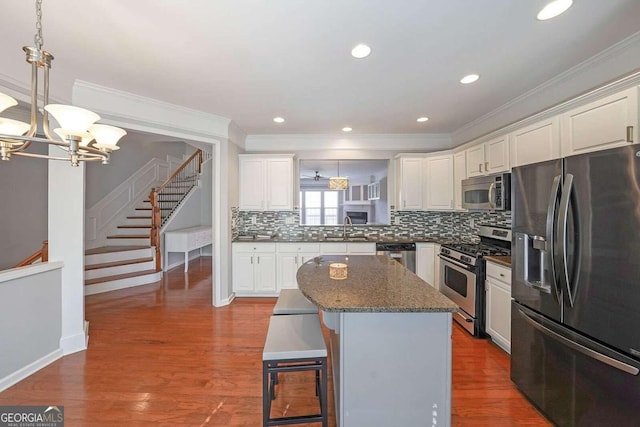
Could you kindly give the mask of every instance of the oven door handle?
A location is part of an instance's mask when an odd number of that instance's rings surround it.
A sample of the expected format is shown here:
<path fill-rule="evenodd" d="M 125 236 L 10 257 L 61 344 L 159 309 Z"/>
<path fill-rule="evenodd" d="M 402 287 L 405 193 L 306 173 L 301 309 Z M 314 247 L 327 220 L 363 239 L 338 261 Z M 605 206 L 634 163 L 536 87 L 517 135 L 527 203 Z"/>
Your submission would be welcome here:
<path fill-rule="evenodd" d="M 465 269 L 465 270 L 470 271 L 472 270 L 472 267 L 469 266 L 452 259 L 441 255 L 440 254 L 438 255 L 441 260 L 445 261 Z"/>

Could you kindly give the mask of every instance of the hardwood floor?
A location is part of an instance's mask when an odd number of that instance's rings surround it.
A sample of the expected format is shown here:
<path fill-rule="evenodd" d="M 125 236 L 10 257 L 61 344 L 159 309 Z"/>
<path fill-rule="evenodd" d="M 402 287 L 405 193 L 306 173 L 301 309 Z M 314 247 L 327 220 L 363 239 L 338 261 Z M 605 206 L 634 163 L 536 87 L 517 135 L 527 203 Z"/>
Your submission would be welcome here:
<path fill-rule="evenodd" d="M 177 268 L 165 275 L 162 281 L 154 284 L 86 297 L 86 319 L 90 321 L 90 342 L 88 350 L 62 358 L 0 394 L 0 405 L 65 405 L 65 426 L 261 426 L 261 354 L 269 318 L 275 299 L 236 299 L 229 307 L 217 308 L 211 307 L 211 258 L 201 258 L 192 262 L 188 274 Z M 455 325 L 453 333 L 453 383 L 452 426 L 550 426 L 515 388 L 509 379 L 509 361 L 507 355 L 488 341 L 474 339 Z M 289 415 L 316 409 L 313 387 L 313 373 L 297 373 L 283 376 L 272 411 Z M 333 400 L 329 401 L 329 407 L 333 418 Z"/>

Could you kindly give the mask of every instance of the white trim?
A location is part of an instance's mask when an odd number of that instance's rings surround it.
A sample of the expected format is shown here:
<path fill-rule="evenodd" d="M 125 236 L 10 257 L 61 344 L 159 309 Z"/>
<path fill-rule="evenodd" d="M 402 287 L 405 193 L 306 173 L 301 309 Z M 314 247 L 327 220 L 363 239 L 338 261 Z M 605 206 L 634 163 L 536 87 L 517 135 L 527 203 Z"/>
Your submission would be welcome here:
<path fill-rule="evenodd" d="M 85 296 L 133 287 L 151 284 L 162 280 L 163 272 L 162 271 L 154 273 L 106 282 L 99 283 L 91 285 L 86 285 L 84 289 L 84 294 Z"/>
<path fill-rule="evenodd" d="M 11 269 L 0 271 L 0 283 L 1 283 L 42 273 L 53 270 L 64 268 L 64 263 L 59 261 L 60 262 L 49 262 L 34 264 L 22 267 L 13 268 Z"/>
<path fill-rule="evenodd" d="M 83 326 L 81 332 L 71 336 L 63 337 L 60 340 L 60 347 L 62 350 L 64 356 L 71 354 L 81 351 L 86 350 L 87 346 L 88 338 L 86 334 L 87 333 L 83 320 Z"/>
<path fill-rule="evenodd" d="M 279 135 L 247 135 L 245 146 L 247 152 L 293 151 L 298 152 L 312 150 L 366 150 L 370 151 L 377 150 L 409 151 L 413 150 L 426 151 L 438 151 L 452 148 L 450 135 L 446 134 L 372 134 L 354 135 L 346 137 L 342 135 L 312 134 L 283 134 Z"/>
<path fill-rule="evenodd" d="M 62 357 L 64 352 L 59 348 L 24 367 L 0 379 L 0 392 L 5 390 L 23 380 L 43 368 Z"/>
<path fill-rule="evenodd" d="M 232 293 L 229 297 L 224 299 L 220 301 L 218 307 L 230 305 L 233 301 L 235 298 L 235 293 Z"/>

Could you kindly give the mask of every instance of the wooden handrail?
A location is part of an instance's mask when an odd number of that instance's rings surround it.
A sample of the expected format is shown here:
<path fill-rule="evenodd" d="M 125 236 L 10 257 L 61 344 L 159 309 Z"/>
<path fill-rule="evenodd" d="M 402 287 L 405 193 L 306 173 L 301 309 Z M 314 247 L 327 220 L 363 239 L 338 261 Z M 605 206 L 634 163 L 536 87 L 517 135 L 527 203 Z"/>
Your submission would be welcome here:
<path fill-rule="evenodd" d="M 20 263 L 16 264 L 14 268 L 19 267 L 25 266 L 33 264 L 37 260 L 41 259 L 42 262 L 48 262 L 48 240 L 44 240 L 42 246 L 42 247 L 31 255 L 20 262 Z"/>
<path fill-rule="evenodd" d="M 198 149 L 166 180 L 157 188 L 152 188 L 149 197 L 152 209 L 151 218 L 150 243 L 155 247 L 155 265 L 156 271 L 161 271 L 161 264 L 160 232 L 162 224 L 162 217 L 159 202 L 159 195 L 161 191 L 180 175 L 183 170 L 192 163 L 192 162 L 197 156 L 197 172 L 199 175 L 202 171 L 203 155 L 202 149 Z"/>

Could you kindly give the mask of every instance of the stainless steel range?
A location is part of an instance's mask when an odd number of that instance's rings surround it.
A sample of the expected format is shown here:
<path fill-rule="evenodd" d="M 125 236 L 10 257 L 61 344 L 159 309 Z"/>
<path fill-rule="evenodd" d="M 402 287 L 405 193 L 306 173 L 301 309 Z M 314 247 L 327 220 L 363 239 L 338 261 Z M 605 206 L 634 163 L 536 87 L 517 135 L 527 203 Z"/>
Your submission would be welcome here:
<path fill-rule="evenodd" d="M 454 314 L 454 319 L 473 335 L 481 338 L 485 333 L 485 294 L 484 290 L 485 274 L 485 263 L 484 256 L 493 255 L 510 255 L 511 241 L 511 229 L 493 226 L 481 225 L 479 231 L 480 243 L 474 244 L 466 243 L 441 245 L 439 256 L 441 260 L 439 290 L 457 304 L 462 309 Z"/>

